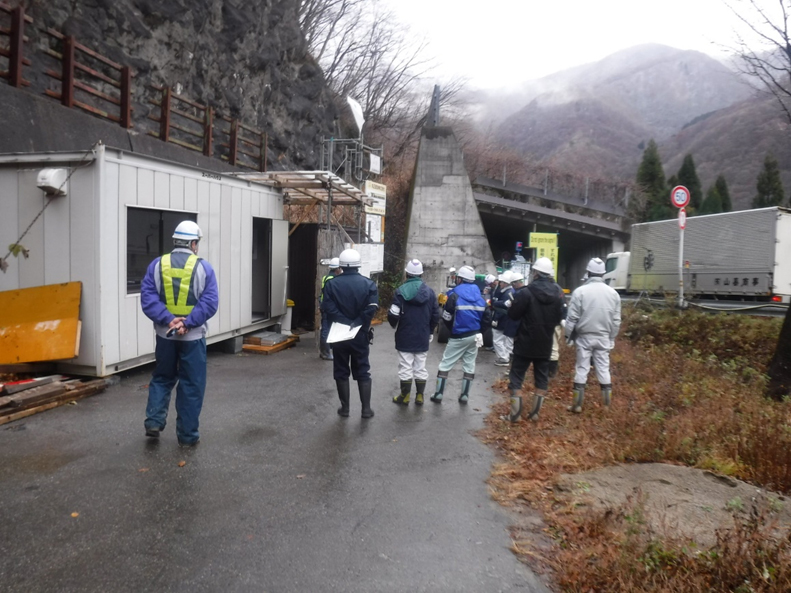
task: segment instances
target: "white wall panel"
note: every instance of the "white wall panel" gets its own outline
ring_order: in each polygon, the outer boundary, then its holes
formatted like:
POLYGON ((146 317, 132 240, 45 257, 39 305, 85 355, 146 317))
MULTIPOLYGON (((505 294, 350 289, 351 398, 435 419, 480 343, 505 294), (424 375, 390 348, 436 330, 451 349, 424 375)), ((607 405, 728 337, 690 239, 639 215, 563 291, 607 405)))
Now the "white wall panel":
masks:
POLYGON ((74 363, 94 366, 97 362, 99 347, 99 288, 96 283, 97 277, 97 247, 99 242, 95 191, 100 190, 95 185, 96 165, 75 171, 69 182, 69 194, 71 198, 71 210, 70 214, 71 234, 70 248, 72 281, 82 281, 80 316, 82 324, 80 347, 80 353, 74 363))
POLYGON ((165 209, 170 208, 170 176, 166 173, 159 171, 154 171, 154 207, 165 209))
MULTIPOLYGON (((230 205, 231 211, 231 230, 233 238, 229 244, 231 255, 231 285, 233 289, 230 293, 230 313, 232 328, 241 327, 241 305, 243 289, 242 284, 242 254, 241 247, 243 242, 244 232, 241 221, 242 206, 241 201, 241 189, 237 187, 232 188, 225 186, 223 193, 223 200, 226 205, 230 205)), ((246 276, 250 273, 248 268, 246 276)))
MULTIPOLYGON (((17 167, 0 169, 0 237, 5 238, 4 244, 0 243, 1 257, 6 255, 8 245, 17 239, 21 231, 18 226, 19 220, 19 186, 17 167)), ((20 285, 19 266, 17 258, 10 256, 7 262, 9 266, 5 273, 0 272, 0 291, 19 289, 20 285)))
MULTIPOLYGON (((119 186, 118 197, 119 207, 117 225, 117 232, 119 249, 116 260, 119 271, 117 282, 117 287, 119 298, 119 337, 120 361, 129 360, 138 357, 137 318, 139 307, 139 298, 135 296, 127 296, 127 210, 126 205, 134 205, 138 204, 137 195, 137 168, 126 164, 119 164, 119 186)), ((111 330, 109 326, 102 329, 106 337, 111 330)))
POLYGON ((184 181, 184 210, 194 212, 198 210, 198 180, 194 178, 186 178, 184 181))
POLYGON ((174 174, 169 177, 170 189, 169 195, 170 201, 170 209, 185 210, 184 203, 185 205, 184 194, 185 180, 183 176, 174 174))
POLYGON ((99 259, 101 284, 100 297, 100 324, 102 339, 102 357, 105 365, 113 364, 120 361, 120 307, 121 299, 124 295, 120 293, 120 276, 123 271, 125 281, 125 270, 118 265, 119 256, 121 252, 125 253, 125 242, 123 249, 114 232, 104 232, 104 230, 117 228, 121 206, 119 192, 120 166, 113 162, 104 164, 101 199, 99 203, 100 214, 101 244, 99 259))
POLYGON ((252 220, 251 211, 254 193, 247 189, 242 189, 241 194, 241 282, 239 291, 241 314, 241 325, 249 325, 252 321, 252 220))
POLYGON ((154 207, 154 172, 148 169, 138 168, 137 171, 137 205, 145 207, 154 207))
POLYGON ((221 245, 219 267, 220 298, 219 305, 220 317, 218 321, 219 330, 223 332, 230 331, 232 327, 230 308, 230 301, 232 293, 232 261, 230 245, 234 241, 239 239, 233 233, 230 198, 230 187, 226 192, 220 184, 212 184, 212 190, 211 194, 212 206, 217 201, 220 205, 220 229, 221 245))
MULTIPOLYGON (((220 258, 222 241, 221 236, 221 205, 219 197, 220 193, 219 186, 213 192, 212 183, 200 181, 200 184, 205 186, 207 194, 208 221, 209 231, 211 234, 212 242, 208 251, 208 257, 204 254, 215 271, 220 290, 222 290, 222 283, 220 277, 220 258), (212 194, 216 195, 212 200, 212 194)), ((209 324, 210 333, 215 334, 220 332, 220 322, 225 312, 219 309, 216 314, 209 324)))
MULTIPOLYGON (((34 224, 21 242, 29 252, 29 258, 17 257, 14 262, 19 266, 19 288, 27 288, 45 285, 44 262, 44 229, 40 219, 34 224)), ((36 180, 38 168, 34 170, 28 169, 19 172, 19 211, 18 225, 21 234, 28 227, 43 207, 45 202, 44 193, 36 185, 36 180)))
POLYGON ((70 206, 74 198, 70 195, 53 198, 43 215, 36 224, 43 224, 44 260, 44 284, 57 284, 70 281, 71 275, 69 252, 70 238, 70 206))

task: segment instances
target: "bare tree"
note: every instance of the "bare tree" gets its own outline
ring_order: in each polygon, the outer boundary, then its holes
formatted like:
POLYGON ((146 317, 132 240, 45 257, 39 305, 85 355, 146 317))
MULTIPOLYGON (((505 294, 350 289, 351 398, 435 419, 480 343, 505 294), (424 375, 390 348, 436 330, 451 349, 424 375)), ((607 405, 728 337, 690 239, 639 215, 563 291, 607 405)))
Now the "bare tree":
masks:
MULTIPOLYGON (((791 37, 789 33, 789 17, 791 13, 791 0, 777 0, 768 3, 764 0, 742 0, 738 2, 731 2, 729 6, 740 22, 759 40, 760 48, 753 47, 740 36, 737 54, 744 66, 744 71, 758 80, 774 96, 789 122, 791 124, 791 37)), ((791 306, 785 316, 774 354, 768 369, 769 382, 765 395, 779 401, 791 394, 791 306)))
POLYGON ((789 30, 789 18, 791 14, 791 2, 787 0, 775 0, 771 2, 764 0, 735 0, 728 3, 729 8, 751 36, 757 39, 758 46, 745 39, 744 35, 737 33, 736 50, 739 65, 743 72, 759 81, 763 90, 770 93, 774 96, 789 122, 791 122, 791 34, 789 30))

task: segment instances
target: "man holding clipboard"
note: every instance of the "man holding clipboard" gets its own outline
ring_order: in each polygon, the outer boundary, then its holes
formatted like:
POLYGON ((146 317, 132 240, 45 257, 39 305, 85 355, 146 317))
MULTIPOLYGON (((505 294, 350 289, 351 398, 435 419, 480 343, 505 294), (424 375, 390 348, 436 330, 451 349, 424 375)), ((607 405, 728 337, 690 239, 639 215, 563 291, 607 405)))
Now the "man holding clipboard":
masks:
POLYGON ((375 283, 359 273, 362 258, 357 250, 347 249, 340 254, 339 261, 343 273, 325 285, 321 309, 331 323, 327 341, 333 352, 333 372, 341 405, 337 411, 340 416, 349 417, 350 387, 349 378, 350 374, 357 383, 362 407, 361 418, 370 418, 375 415, 370 406, 372 381, 371 380, 369 358, 369 342, 370 323, 378 308, 378 293, 375 283))

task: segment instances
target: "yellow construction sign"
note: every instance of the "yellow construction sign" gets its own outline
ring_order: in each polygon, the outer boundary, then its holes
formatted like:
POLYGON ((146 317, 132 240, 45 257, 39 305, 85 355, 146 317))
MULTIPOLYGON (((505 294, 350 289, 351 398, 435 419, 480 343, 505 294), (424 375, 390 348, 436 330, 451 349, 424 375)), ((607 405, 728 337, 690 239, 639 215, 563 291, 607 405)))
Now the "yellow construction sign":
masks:
POLYGON ((546 257, 551 260, 557 277, 558 263, 558 233, 540 233, 534 232, 529 234, 529 247, 535 249, 537 259, 541 257, 546 257))

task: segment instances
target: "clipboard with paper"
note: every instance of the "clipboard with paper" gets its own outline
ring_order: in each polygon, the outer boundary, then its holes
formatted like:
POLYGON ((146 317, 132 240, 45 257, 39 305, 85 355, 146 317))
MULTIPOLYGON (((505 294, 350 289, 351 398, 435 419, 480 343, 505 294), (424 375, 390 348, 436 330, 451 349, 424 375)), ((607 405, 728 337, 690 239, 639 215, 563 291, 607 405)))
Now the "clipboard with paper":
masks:
POLYGON ((327 343, 330 344, 350 340, 356 336, 362 326, 360 325, 354 327, 337 322, 332 322, 327 339, 327 343))

